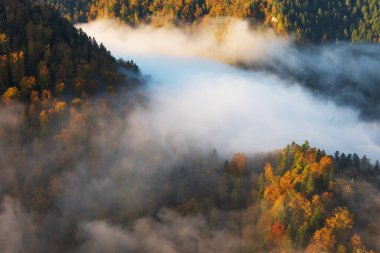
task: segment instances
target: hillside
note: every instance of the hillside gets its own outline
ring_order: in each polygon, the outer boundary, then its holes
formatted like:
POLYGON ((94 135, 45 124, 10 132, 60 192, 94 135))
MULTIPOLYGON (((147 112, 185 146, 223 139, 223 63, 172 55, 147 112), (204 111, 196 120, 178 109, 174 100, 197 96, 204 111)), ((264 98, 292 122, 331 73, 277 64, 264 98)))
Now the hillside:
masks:
POLYGON ((138 24, 142 22, 151 22, 154 17, 163 17, 171 20, 178 24, 182 22, 191 23, 207 16, 214 17, 232 16, 251 20, 253 25, 260 26, 273 27, 279 34, 292 34, 296 40, 304 42, 320 42, 340 40, 345 40, 355 42, 377 42, 380 38, 380 2, 375 0, 338 0, 319 1, 311 0, 302 1, 258 0, 225 0, 221 1, 209 0, 173 0, 169 1, 161 0, 146 0, 142 1, 126 0, 83 0, 79 1, 61 0, 39 0, 40 2, 47 3, 55 7, 66 17, 75 22, 83 22, 100 18, 119 18, 130 24, 138 24))
POLYGON ((16 98, 22 101, 32 102, 42 96, 49 96, 58 97, 62 96, 71 97, 82 96, 113 88, 126 82, 125 77, 117 70, 121 67, 134 72, 138 68, 132 63, 125 63, 123 67, 113 58, 103 45, 98 45, 96 41, 77 29, 52 9, 32 4, 24 0, 2 0, 0 4, 0 91, 5 100, 16 98))

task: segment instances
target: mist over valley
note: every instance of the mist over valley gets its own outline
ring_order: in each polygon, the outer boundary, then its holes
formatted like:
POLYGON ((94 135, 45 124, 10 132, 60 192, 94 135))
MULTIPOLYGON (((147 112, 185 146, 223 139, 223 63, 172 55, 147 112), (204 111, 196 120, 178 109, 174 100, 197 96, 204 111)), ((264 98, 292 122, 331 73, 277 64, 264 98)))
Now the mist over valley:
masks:
POLYGON ((37 252, 99 253, 108 252, 155 253, 254 253, 258 252, 367 253, 380 251, 380 124, 380 94, 379 5, 377 1, 279 1, 141 0, 81 0, 1 0, 0 8, 0 252, 10 253, 37 252))

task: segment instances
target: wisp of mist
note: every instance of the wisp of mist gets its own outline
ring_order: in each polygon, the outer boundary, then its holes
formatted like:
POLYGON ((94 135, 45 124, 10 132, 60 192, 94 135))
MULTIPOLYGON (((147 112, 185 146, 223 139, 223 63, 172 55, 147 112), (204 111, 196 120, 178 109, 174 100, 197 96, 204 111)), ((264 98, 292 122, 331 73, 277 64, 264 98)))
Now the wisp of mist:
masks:
MULTIPOLYGON (((358 110, 353 107, 339 105, 327 97, 316 96, 304 87, 301 83, 273 72, 260 70, 245 70, 239 68, 240 64, 258 64, 270 62, 272 66, 276 66, 277 62, 294 69, 316 68, 317 64, 313 59, 318 53, 309 56, 307 51, 297 50, 290 40, 278 37, 270 32, 253 31, 245 21, 231 20, 227 23, 217 21, 199 25, 195 28, 171 28, 146 25, 133 28, 115 21, 106 21, 103 20, 77 26, 108 48, 115 57, 135 60, 144 73, 151 76, 145 90, 149 102, 147 106, 135 109, 131 117, 137 122, 141 132, 148 139, 153 139, 166 147, 176 149, 190 145, 202 149, 215 148, 221 153, 227 155, 236 152, 245 152, 250 153, 280 148, 293 141, 301 143, 308 139, 313 145, 332 153, 337 150, 361 155, 365 154, 372 159, 378 159, 380 155, 380 130, 377 121, 362 121, 358 110), (297 61, 292 58, 293 53, 299 56, 297 61)), ((329 69, 328 63, 334 64, 335 55, 328 55, 333 61, 323 61, 319 67, 325 70, 329 69)), ((341 53, 337 59, 344 60, 344 52, 341 53)), ((322 78, 326 78, 330 74, 326 70, 322 78)), ((355 75, 360 76, 360 67, 355 75)))

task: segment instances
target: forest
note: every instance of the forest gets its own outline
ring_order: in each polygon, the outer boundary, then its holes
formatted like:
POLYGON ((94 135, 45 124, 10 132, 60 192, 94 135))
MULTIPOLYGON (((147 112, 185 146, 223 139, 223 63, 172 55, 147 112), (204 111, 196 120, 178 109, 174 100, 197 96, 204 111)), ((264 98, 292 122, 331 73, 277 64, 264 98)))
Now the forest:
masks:
POLYGON ((271 27, 281 34, 291 34, 298 42, 313 43, 341 40, 356 42, 379 42, 380 36, 380 3, 376 0, 308 0, 301 1, 281 0, 164 0, 144 0, 140 1, 132 0, 82 0, 78 1, 62 0, 37 0, 55 7, 67 18, 75 22, 84 22, 100 18, 118 18, 130 24, 136 24, 150 22, 162 23, 159 17, 169 20, 177 24, 196 22, 205 17, 224 17, 229 16, 247 19, 255 26, 271 27))
POLYGON ((137 66, 131 62, 120 64, 114 59, 102 44, 98 45, 95 39, 89 37, 81 31, 76 30, 67 20, 58 17, 58 13, 51 9, 20 1, 6 1, 1 2, 0 9, 1 25, 0 30, 1 46, 0 50, 1 58, 1 76, 0 87, 5 99, 11 99, 16 97, 23 101, 31 102, 32 97, 38 98, 43 91, 51 93, 55 97, 68 95, 77 96, 83 96, 100 91, 105 91, 123 83, 125 76, 116 71, 121 67, 133 72, 138 72, 137 66))
MULTIPOLYGON (((200 148, 152 127, 163 121, 176 121, 153 111, 153 122, 144 119, 151 106, 165 106, 149 97, 149 78, 132 59, 116 59, 104 45, 74 26, 72 22, 84 22, 98 18, 118 18, 130 24, 148 23, 161 16, 179 24, 196 22, 200 18, 230 16, 247 19, 252 26, 272 27, 280 34, 293 34, 296 41, 309 43, 342 40, 354 42, 378 42, 380 37, 379 1, 372 0, 319 1, 239 0, 224 1, 206 0, 167 1, 159 0, 78 0, 0 0, 0 251, 8 253, 36 252, 100 252, 200 253, 306 252, 368 253, 380 251, 380 162, 362 154, 342 152, 329 153, 307 141, 300 143, 292 142, 283 147, 263 152, 239 152, 228 154, 209 146, 200 148)), ((337 75, 323 95, 336 98, 341 88, 354 87, 360 99, 353 101, 351 96, 339 96, 340 102, 358 109, 358 120, 364 119, 376 125, 378 117, 378 93, 369 93, 378 83, 378 76, 371 71, 366 86, 349 74, 347 68, 337 75), (332 86, 337 80, 346 82, 334 90, 332 86), (359 102, 371 100, 364 105, 359 102)), ((268 62, 243 66, 295 78, 298 82, 306 82, 309 90, 321 85, 326 79, 312 79, 325 74, 314 65, 302 72, 279 67, 283 62, 275 58, 267 58, 278 63, 276 68, 268 62)), ((374 68, 378 67, 377 54, 370 54, 375 60, 374 68)), ((169 94, 163 98, 175 101, 175 95, 169 94)), ((185 122, 175 122, 178 128, 184 127, 185 122)), ((177 70, 167 67, 173 76, 177 70)), ((185 110, 178 104, 178 110, 185 110)))
POLYGON ((15 101, 24 102, 28 106, 26 116, 32 130, 43 129, 47 130, 45 125, 67 108, 68 104, 99 92, 111 92, 118 88, 132 87, 140 82, 134 74, 127 77, 119 72, 120 68, 130 72, 138 74, 138 67, 132 62, 116 61, 102 44, 98 45, 95 39, 74 28, 67 20, 60 18, 58 13, 52 9, 38 6, 28 2, 22 1, 5 0, 0 2, 0 15, 1 19, 0 34, 0 91, 3 103, 7 104, 15 101))

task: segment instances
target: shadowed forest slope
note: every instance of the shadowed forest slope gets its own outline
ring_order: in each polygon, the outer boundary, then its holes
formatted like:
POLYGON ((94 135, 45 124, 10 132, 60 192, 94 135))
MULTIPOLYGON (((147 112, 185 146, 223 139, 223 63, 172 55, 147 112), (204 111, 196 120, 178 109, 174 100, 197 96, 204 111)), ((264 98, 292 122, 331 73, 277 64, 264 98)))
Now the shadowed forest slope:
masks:
POLYGON ((6 99, 16 97, 23 101, 30 101, 40 95, 43 91, 50 92, 53 96, 58 97, 63 95, 78 96, 104 91, 126 82, 125 76, 119 72, 118 68, 123 68, 132 72, 138 71, 138 67, 131 62, 119 64, 110 54, 103 45, 98 45, 96 41, 77 29, 65 19, 60 17, 56 11, 47 7, 41 7, 23 0, 2 0, 0 6, 0 91, 6 99))

